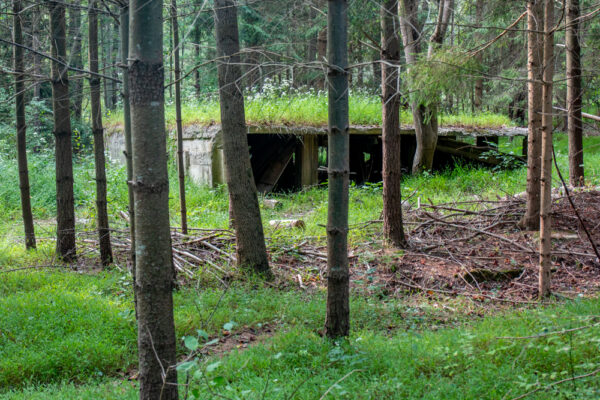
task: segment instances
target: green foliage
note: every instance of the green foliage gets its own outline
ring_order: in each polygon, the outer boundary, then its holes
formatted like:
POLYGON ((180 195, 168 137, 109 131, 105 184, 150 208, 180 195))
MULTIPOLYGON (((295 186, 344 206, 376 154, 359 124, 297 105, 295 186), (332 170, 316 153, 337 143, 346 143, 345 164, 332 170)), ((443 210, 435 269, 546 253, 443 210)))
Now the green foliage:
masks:
POLYGON ((433 51, 430 55, 423 55, 418 59, 416 64, 408 69, 404 75, 413 100, 417 103, 427 106, 439 106, 443 95, 450 94, 460 97, 467 96, 471 89, 473 72, 479 67, 473 57, 458 48, 445 47, 433 51))

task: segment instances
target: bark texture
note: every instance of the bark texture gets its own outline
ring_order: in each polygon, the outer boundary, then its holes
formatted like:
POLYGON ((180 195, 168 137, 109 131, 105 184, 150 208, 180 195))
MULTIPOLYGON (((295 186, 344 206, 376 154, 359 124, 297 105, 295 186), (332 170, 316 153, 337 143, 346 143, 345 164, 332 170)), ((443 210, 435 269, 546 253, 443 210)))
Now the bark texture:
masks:
POLYGON ((543 86, 542 95, 543 99, 542 114, 542 156, 541 167, 542 171, 541 180, 540 239, 539 291, 539 298, 544 298, 550 295, 551 275, 551 209, 552 169, 553 145, 552 141, 553 131, 553 112, 552 101, 554 66, 554 0, 545 0, 544 31, 543 80, 543 86))
POLYGON ((181 75, 180 64, 180 55, 179 31, 177 13, 177 7, 176 0, 171 0, 171 5, 170 9, 171 13, 172 30, 174 49, 173 48, 174 58, 175 96, 176 116, 177 144, 177 155, 178 177, 180 200, 181 226, 183 234, 187 234, 187 212, 185 192, 185 171, 184 162, 183 139, 182 113, 181 110, 181 88, 180 79, 181 75))
POLYGON ((527 150, 527 192, 526 211, 520 223, 521 229, 532 230, 539 230, 540 216, 540 201, 541 151, 542 100, 542 72, 543 38, 543 16, 543 0, 527 0, 528 18, 527 48, 528 54, 528 127, 527 150))
MULTIPOLYGON (((194 44, 195 64, 200 63, 200 50, 201 32, 200 21, 196 21, 194 28, 194 44)), ((194 72, 194 85, 197 99, 200 99, 201 95, 200 76, 200 71, 198 67, 194 72)))
POLYGON ((231 211, 235 217, 233 221, 236 233, 237 255, 238 264, 242 269, 270 276, 262 223, 255 184, 251 167, 246 130, 243 94, 241 88, 241 75, 239 49, 239 39, 236 6, 234 0, 215 0, 215 24, 218 60, 218 74, 225 168, 226 181, 228 185, 231 211))
POLYGON ((569 159, 569 173, 571 186, 584 186, 583 135, 582 108, 582 99, 583 95, 582 86, 581 46, 579 41, 580 21, 580 4, 579 0, 567 0, 566 21, 566 57, 567 91, 568 127, 569 159))
MULTIPOLYGON (((52 96, 55 144, 56 178, 57 218, 57 251, 60 258, 66 262, 76 261, 75 222, 73 184, 72 154, 69 89, 67 68, 57 62, 52 61, 51 66, 52 96)), ((51 0, 48 4, 50 12, 50 27, 51 53, 54 58, 66 63, 66 34, 65 11, 64 3, 51 0)))
MULTIPOLYGON (((479 75, 475 81, 474 94, 474 107, 476 111, 482 111, 483 93, 483 78, 479 75)), ((484 0, 477 0, 475 5, 476 9, 475 21, 476 25, 481 25, 483 21, 483 16, 484 0)), ((483 56, 482 52, 478 52, 476 56, 477 62, 481 64, 483 60, 483 56)), ((476 39, 479 43, 482 39, 482 34, 477 34, 476 39)))
POLYGON ((162 1, 131 0, 130 5, 129 87, 133 156, 133 186, 135 206, 136 278, 135 287, 137 302, 140 399, 157 399, 172 400, 178 398, 177 375, 175 370, 176 350, 172 294, 174 278, 172 259, 168 201, 169 196, 164 111, 164 90, 162 1))
MULTIPOLYGON (((78 7, 69 7, 69 26, 68 28, 71 45, 70 50, 70 65, 77 68, 83 69, 82 48, 81 25, 81 9, 78 7)), ((73 117, 78 120, 81 119, 82 112, 83 86, 81 79, 74 79, 71 83, 70 87, 71 99, 71 108, 73 113, 73 117)))
MULTIPOLYGON (((25 244, 27 249, 36 248, 36 243, 31 205, 29 177, 27 157, 26 140, 25 96, 23 49, 17 46, 13 46, 13 65, 15 73, 15 101, 17 140, 17 159, 18 165, 22 215, 24 227, 25 239, 25 244)), ((22 25, 22 19, 21 12, 22 6, 20 0, 13 0, 13 42, 19 44, 23 44, 22 25)))
POLYGON ((385 0, 381 12, 382 49, 381 53, 382 65, 382 130, 383 152, 383 204, 384 236, 386 241, 391 245, 402 248, 406 247, 406 240, 403 227, 401 200, 401 142, 399 113, 401 102, 399 73, 400 53, 400 40, 398 36, 398 21, 396 14, 398 7, 398 0, 385 0))
MULTIPOLYGON (((104 131, 102 121, 101 96, 101 84, 99 76, 91 75, 89 80, 90 84, 90 99, 92 127, 94 142, 95 175, 96 185, 97 225, 98 229, 100 256, 102 265, 106 266, 112 263, 113 258, 112 253, 107 207, 107 183, 105 169, 104 136, 104 131)), ((99 66, 98 59, 98 23, 96 6, 96 2, 92 1, 90 5, 88 37, 89 43, 89 68, 92 73, 98 73, 99 66)))
MULTIPOLYGON (((133 188, 131 184, 133 180, 133 152, 132 148, 131 127, 129 96, 129 70, 124 68, 122 76, 123 115, 124 129, 126 166, 127 174, 128 193, 129 223, 131 242, 131 257, 133 281, 135 286, 135 251, 136 247, 135 238, 135 223, 134 200, 133 188)), ((120 11, 121 64, 126 65, 129 51, 129 10, 128 1, 126 1, 120 11)))
POLYGON ((325 326, 325 332, 328 337, 335 338, 349 335, 350 325, 349 294, 349 270, 347 240, 348 228, 349 164, 349 119, 348 90, 347 11, 347 0, 328 0, 328 53, 327 58, 329 62, 328 75, 328 105, 329 109, 328 152, 328 212, 327 235, 328 264, 327 283, 327 312, 325 326))

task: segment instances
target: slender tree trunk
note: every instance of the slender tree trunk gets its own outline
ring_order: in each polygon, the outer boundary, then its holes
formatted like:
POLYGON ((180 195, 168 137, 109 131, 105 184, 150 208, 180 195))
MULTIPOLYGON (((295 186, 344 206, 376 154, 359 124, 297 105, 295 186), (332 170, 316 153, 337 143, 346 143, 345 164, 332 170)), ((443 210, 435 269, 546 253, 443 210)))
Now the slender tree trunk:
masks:
POLYGON ((528 130, 527 161, 528 165, 527 172, 527 192, 526 211, 519 224, 522 229, 531 230, 539 230, 540 216, 540 200, 541 152, 542 99, 542 73, 543 35, 539 33, 543 30, 543 0, 528 0, 527 6, 528 12, 528 42, 527 46, 528 52, 528 130))
MULTIPOLYGON (((437 114, 435 107, 427 107, 412 100, 411 105, 416 136, 417 146, 412 168, 412 173, 417 173, 431 169, 438 137, 437 114)), ((421 51, 422 27, 418 20, 419 0, 399 0, 400 25, 406 62, 410 66, 416 64, 417 56, 421 51)), ((440 1, 440 8, 436 27, 430 39, 429 55, 443 42, 453 7, 453 0, 440 1)))
MULTIPOLYGON (((101 17, 101 26, 100 28, 101 44, 100 46, 102 51, 103 71, 105 75, 108 70, 108 66, 107 43, 107 33, 106 35, 107 28, 103 17, 101 17)), ((107 79, 103 79, 103 90, 104 104, 106 109, 110 109, 109 83, 107 79)))
POLYGON ((329 130, 328 135, 328 180, 329 184, 328 199, 327 246, 328 251, 327 296, 327 312, 325 326, 326 335, 331 338, 348 336, 350 327, 349 292, 349 268, 347 243, 348 223, 349 171, 349 117, 348 94, 348 75, 347 28, 348 20, 346 0, 328 0, 328 53, 327 58, 329 62, 328 77, 329 130))
MULTIPOLYGON (((76 261, 75 224, 72 154, 69 89, 67 68, 57 62, 52 61, 51 66, 52 94, 55 143, 56 177, 57 218, 57 251, 61 259, 66 262, 76 261)), ((65 63, 67 62, 66 53, 66 37, 65 8, 63 2, 49 1, 50 17, 51 55, 55 58, 65 63)))
MULTIPOLYGON (((173 48, 174 50, 173 43, 173 36, 172 27, 169 27, 169 37, 168 35, 169 41, 169 82, 173 82, 173 48)), ((169 91, 169 99, 172 100, 173 98, 173 85, 170 85, 168 89, 169 91)))
MULTIPOLYGON (((120 45, 119 34, 119 28, 117 23, 111 18, 111 25, 113 32, 112 37, 111 35, 112 53, 113 53, 112 58, 114 61, 111 71, 110 75, 116 79, 118 78, 118 69, 116 65, 119 59, 119 50, 120 45)), ((111 97, 112 97, 111 101, 113 108, 117 106, 119 95, 119 88, 117 80, 111 80, 111 97)))
POLYGON ((398 0, 385 0, 381 12, 382 49, 381 53, 382 65, 382 106, 383 176, 383 206, 384 236, 387 242, 396 247, 405 248, 407 244, 403 227, 401 200, 401 143, 399 114, 401 103, 399 72, 400 54, 400 41, 397 30, 398 22, 396 15, 398 7, 398 0))
POLYGON ((568 127, 569 149, 569 167, 570 183, 574 186, 583 186, 584 180, 583 139, 582 106, 582 101, 583 93, 582 88, 581 47, 579 41, 580 23, 579 19, 580 15, 580 11, 579 0, 567 0, 566 25, 566 55, 567 89, 568 127))
MULTIPOLYGON (((102 44, 104 63, 104 75, 111 75, 111 67, 113 63, 112 56, 111 32, 110 23, 106 23, 105 20, 103 26, 105 27, 101 28, 102 44)), ((105 79, 103 80, 104 86, 104 97, 105 107, 110 110, 112 110, 114 106, 112 102, 113 98, 112 96, 113 84, 112 80, 105 79)))
MULTIPOLYGON (((33 87, 33 97, 39 100, 41 93, 40 94, 41 85, 37 77, 37 76, 41 75, 41 58, 39 54, 33 53, 33 72, 36 76, 35 81, 33 87)), ((34 13, 32 20, 32 49, 39 52, 41 45, 39 37, 40 33, 40 25, 41 17, 40 13, 34 13)), ((40 116, 36 115, 36 124, 40 123, 39 122, 39 117, 40 116)))
POLYGON ((137 298, 140 400, 173 400, 178 398, 176 363, 176 346, 173 311, 174 270, 173 266, 169 218, 169 197, 164 110, 164 87, 162 1, 130 0, 129 58, 129 86, 133 157, 133 185, 135 203, 136 277, 135 289, 137 298))
POLYGON ((237 246, 237 263, 243 269, 265 275, 271 275, 267 256, 262 223, 255 184, 250 161, 246 131, 243 94, 241 90, 241 75, 239 49, 239 38, 237 20, 237 9, 233 0, 215 0, 215 24, 218 59, 218 75, 226 178, 229 190, 230 208, 233 212, 237 246))
POLYGON ((542 132, 542 151, 541 200, 540 223, 540 255, 539 278, 539 298, 545 298, 550 294, 551 278, 551 213, 552 163, 553 151, 552 153, 553 115, 552 99, 554 66, 553 54, 554 44, 554 0, 545 0, 544 28, 543 83, 542 132))
MULTIPOLYGON (((327 32, 327 28, 324 28, 318 32, 317 37, 317 61, 322 63, 326 62, 327 50, 327 43, 328 37, 327 32)), ((324 73, 323 71, 315 81, 315 86, 320 90, 325 87, 325 83, 326 79, 323 77, 324 73)))
MULTIPOLYGON (((417 145, 413 162, 413 173, 417 173, 423 170, 430 169, 433 162, 433 155, 437 141, 437 137, 433 133, 430 124, 427 123, 428 111, 425 107, 420 106, 415 100, 411 100, 411 105, 417 145)), ((418 21, 418 13, 419 5, 418 0, 400 0, 398 9, 400 18, 400 26, 406 62, 409 72, 412 65, 416 64, 417 56, 421 51, 421 27, 418 21)))
MULTIPOLYGON (((476 111, 482 111, 483 89, 483 77, 478 76, 475 82, 474 105, 476 111)), ((483 21, 483 14, 484 0, 477 0, 476 5, 476 12, 475 21, 477 25, 481 25, 483 21)), ((478 52, 476 58, 477 61, 480 65, 483 61, 483 56, 482 52, 478 52)), ((482 34, 478 34, 477 37, 478 42, 480 42, 482 38, 482 34)))
MULTIPOLYGON (((201 34, 200 21, 197 21, 194 30, 194 48, 195 60, 194 65, 197 65, 200 61, 200 48, 201 34)), ((200 99, 201 95, 200 76, 200 71, 197 67, 194 73, 196 94, 197 99, 200 99)))
MULTIPOLYGON (((129 72, 128 68, 124 68, 122 74, 123 118, 124 123, 125 151, 127 176, 128 194, 128 201, 129 223, 131 246, 130 256, 132 269, 131 267, 134 289, 136 286, 136 252, 135 229, 134 195, 132 186, 133 178, 133 166, 130 110, 129 97, 129 72)), ((128 62, 129 44, 129 0, 127 0, 122 6, 120 10, 120 18, 121 64, 126 66, 128 62)), ((134 301, 137 317, 137 295, 134 290, 134 301)))
MULTIPOLYGON (((27 249, 31 249, 36 248, 36 243, 31 204, 28 165, 27 161, 26 134, 24 69, 23 50, 21 47, 13 46, 13 57, 15 76, 15 97, 17 140, 17 154, 22 215, 23 219, 25 236, 25 244, 27 249)), ((21 0, 13 0, 13 41, 17 44, 23 44, 21 5, 21 0)))
POLYGON ((181 94, 180 75, 181 77, 180 62, 179 35, 176 0, 171 0, 171 14, 172 30, 174 49, 174 66, 175 88, 176 121, 177 139, 177 158, 179 186, 181 221, 181 226, 183 234, 188 234, 187 221, 187 212, 185 192, 185 175, 184 162, 183 139, 183 133, 181 109, 181 94))
MULTIPOLYGON (((69 35, 72 44, 70 54, 70 64, 74 67, 81 69, 83 68, 82 51, 81 24, 81 9, 78 7, 69 7, 69 35)), ((72 98, 71 108, 73 113, 73 117, 77 120, 81 120, 83 93, 83 85, 81 79, 74 79, 70 86, 71 100, 72 98)))
MULTIPOLYGON (((101 82, 99 76, 90 75, 90 88, 92 129, 94 140, 94 150, 96 190, 97 218, 97 222, 99 237, 100 256, 102 265, 106 266, 112 263, 113 258, 111 246, 107 207, 107 185, 105 169, 104 136, 103 138, 104 131, 102 121, 101 96, 101 82)), ((98 4, 92 0, 90 4, 89 15, 88 43, 89 51, 89 68, 92 73, 98 73, 98 23, 96 6, 98 4)))

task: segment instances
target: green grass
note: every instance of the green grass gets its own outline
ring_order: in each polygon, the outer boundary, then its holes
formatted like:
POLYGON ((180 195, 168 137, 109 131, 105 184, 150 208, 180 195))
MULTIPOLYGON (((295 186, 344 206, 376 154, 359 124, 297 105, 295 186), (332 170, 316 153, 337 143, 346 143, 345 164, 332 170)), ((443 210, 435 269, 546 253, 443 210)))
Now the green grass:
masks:
MULTIPOLYGON (((588 324, 591 316, 597 314, 598 299, 487 318, 469 327, 446 329, 436 332, 394 332, 390 335, 357 328, 347 342, 336 344, 322 339, 314 331, 299 327, 278 335, 273 340, 240 353, 235 352, 220 360, 221 364, 210 373, 204 369, 214 363, 214 359, 199 364, 214 391, 231 398, 259 399, 265 390, 269 399, 284 399, 296 390, 296 399, 317 399, 331 386, 330 398, 343 399, 423 398, 430 399, 499 399, 511 392, 507 399, 557 380, 585 373, 597 368, 600 362, 600 328, 587 329, 570 335, 557 335, 534 340, 501 340, 497 336, 522 336, 534 333, 567 328, 588 324), (333 384, 353 371, 355 372, 337 385, 333 384)), ((534 399, 547 399, 549 395, 561 398, 597 398, 600 394, 600 379, 592 378, 578 383, 563 385, 549 392, 544 391, 530 397, 534 399)), ((199 398, 210 397, 208 387, 203 380, 192 381, 192 386, 200 392, 199 398)))
MULTIPOLYGON (((245 114, 247 123, 257 125, 287 125, 324 126, 328 122, 327 97, 324 93, 309 92, 292 94, 274 94, 266 95, 258 94, 247 96, 245 104, 245 114)), ((362 93, 352 93, 349 99, 350 121, 351 125, 381 125, 381 101, 379 97, 362 93)), ((198 124, 203 125, 209 125, 220 122, 220 107, 217 100, 209 98, 196 104, 188 102, 182 106, 182 119, 184 125, 198 124)), ((475 114, 462 113, 457 115, 440 115, 441 125, 454 126, 489 127, 514 126, 509 118, 502 115, 489 113, 475 114)), ((173 105, 168 105, 165 109, 167 125, 171 127, 175 127, 175 110, 173 105)), ((107 125, 117 125, 122 123, 122 112, 113 112, 106 121, 107 125)), ((408 110, 402 110, 400 114, 401 123, 405 125, 412 125, 412 113, 408 110)))
POLYGON ((131 350, 136 344, 130 313, 117 296, 104 296, 100 287, 114 283, 116 276, 108 274, 90 278, 66 271, 62 273, 47 273, 43 272, 27 273, 16 272, 4 274, 0 287, 0 388, 16 387, 31 383, 51 382, 67 378, 75 382, 101 376, 108 371, 114 372, 127 367, 131 362, 131 350))
MULTIPOLYGON (((436 299, 422 300, 423 309, 419 310, 403 305, 401 300, 376 301, 355 296, 352 303, 353 331, 348 341, 333 343, 323 339, 317 333, 323 322, 325 304, 323 294, 309 295, 301 292, 239 286, 226 294, 210 324, 203 324, 221 294, 212 289, 194 295, 189 291, 176 296, 176 322, 179 335, 193 329, 205 329, 213 335, 224 322, 233 321, 237 323, 235 330, 244 325, 258 326, 259 322, 270 322, 275 329, 274 336, 252 346, 247 350, 198 360, 198 368, 207 379, 191 379, 191 393, 198 391, 198 398, 214 398, 209 389, 229 398, 260 399, 265 389, 267 399, 285 399, 295 390, 294 399, 316 399, 332 386, 331 398, 352 399, 408 398, 445 399, 498 399, 510 392, 509 398, 558 380, 592 371, 600 366, 600 326, 567 334, 549 336, 531 340, 498 340, 498 336, 523 336, 589 325, 597 321, 598 299, 582 300, 540 308, 508 312, 478 320, 449 322, 435 329, 433 311, 443 312, 436 299), (189 322, 182 309, 191 314, 190 297, 200 304, 198 322, 189 322), (418 319, 428 321, 427 325, 413 325, 418 319), (334 383, 353 371, 351 375, 334 387, 334 383), (184 329, 182 318, 190 325, 184 329)), ((61 369, 64 374, 43 384, 31 385, 25 381, 0 395, 0 399, 58 399, 135 398, 137 389, 134 384, 114 377, 115 369, 105 369, 104 373, 112 378, 90 373, 80 385, 75 386, 67 368, 62 369, 61 358, 54 358, 53 370, 61 369)), ((591 378, 532 395, 532 399, 546 399, 550 395, 560 398, 587 399, 600 396, 600 380, 591 378)), ((78 313, 71 306, 60 320, 63 324, 78 313)), ((50 351, 43 348, 37 352, 40 358, 49 357, 50 351)), ((103 348, 98 341, 91 354, 103 348)), ((50 336, 55 343, 63 340, 60 336, 50 336)))
MULTIPOLYGON (((206 375, 213 389, 231 398, 259 399, 268 381, 265 399, 285 398, 304 381, 294 398, 305 399, 319 398, 333 383, 352 371, 358 369, 330 392, 330 398, 500 399, 510 390, 509 399, 543 384, 598 368, 600 335, 598 327, 571 334, 527 341, 499 341, 496 336, 529 334, 590 324, 589 316, 598 314, 599 299, 581 300, 537 310, 508 311, 480 319, 477 315, 490 314, 484 305, 461 299, 442 299, 411 295, 404 298, 368 298, 355 291, 352 298, 352 336, 348 342, 336 346, 318 336, 325 314, 325 297, 322 291, 279 290, 254 283, 233 285, 225 294, 210 281, 199 281, 198 289, 185 288, 174 294, 177 337, 195 334, 198 328, 218 337, 224 324, 233 321, 236 330, 268 324, 274 328, 274 336, 246 351, 198 361, 201 368, 219 361, 220 365, 206 375)), ((25 252, 22 242, 17 183, 0 186, 0 399, 88 399, 137 398, 135 385, 120 376, 136 363, 136 335, 129 275, 116 268, 90 276, 66 270, 40 269, 6 272, 10 269, 52 263, 54 242, 41 239, 37 251, 25 252)), ((519 193, 525 189, 525 169, 498 171, 460 166, 449 172, 404 177, 403 194, 413 203, 431 201, 440 202, 519 193)), ((324 241, 328 194, 325 186, 294 193, 268 195, 283 202, 279 210, 262 209, 265 229, 273 247, 294 245, 299 240, 324 241), (299 217, 307 222, 306 230, 276 231, 268 226, 268 220, 299 217)), ((32 190, 38 237, 53 237, 55 204, 53 162, 49 154, 30 154, 32 190)), ((199 187, 189 182, 187 194, 191 227, 224 228, 228 223, 227 189, 199 187)), ((78 230, 94 228, 93 165, 88 157, 78 157, 74 168, 77 207, 78 230)), ((350 225, 380 218, 382 190, 379 183, 350 188, 350 225)), ((112 164, 108 169, 109 209, 113 226, 125 228, 117 212, 126 209, 127 197, 124 168, 112 164)), ((583 399, 600 397, 597 378, 562 385, 557 391, 539 393, 530 397, 583 399)), ((587 183, 600 185, 600 137, 584 138, 587 183)), ((0 158, 0 179, 4 182, 17 182, 17 171, 13 157, 0 158)), ((172 224, 178 224, 178 200, 174 164, 170 163, 172 224)), ((566 136, 556 135, 555 143, 560 169, 567 175, 566 136)), ((351 229, 351 244, 373 240, 373 230, 351 229)), ((210 398, 205 383, 192 381, 192 388, 199 391, 202 398, 210 398)), ((517 152, 519 143, 501 140, 501 150, 517 152)))

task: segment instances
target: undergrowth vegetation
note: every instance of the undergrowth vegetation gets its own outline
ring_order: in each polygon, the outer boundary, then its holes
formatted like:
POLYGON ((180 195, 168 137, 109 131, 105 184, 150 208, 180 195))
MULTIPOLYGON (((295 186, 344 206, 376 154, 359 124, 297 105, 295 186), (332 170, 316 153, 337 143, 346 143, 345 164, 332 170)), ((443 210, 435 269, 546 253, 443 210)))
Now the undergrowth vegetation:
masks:
MULTIPOLYGON (((182 360, 191 350, 205 348, 180 368, 180 382, 190 381, 188 398, 277 399, 315 399, 329 390, 326 398, 347 399, 396 398, 456 399, 509 399, 535 389, 528 399, 562 398, 585 399, 600 397, 599 379, 585 378, 545 388, 552 383, 600 368, 598 299, 579 299, 566 303, 553 303, 543 308, 512 309, 461 298, 441 298, 431 293, 365 296, 358 290, 352 290, 352 335, 347 341, 329 342, 320 337, 325 311, 324 290, 272 287, 256 282, 232 282, 227 289, 202 275, 193 284, 179 288, 174 295, 178 350, 182 360), (252 331, 255 341, 246 347, 237 337, 252 331), (542 334, 531 339, 498 339, 502 336, 525 336, 542 334), (588 328, 560 334, 547 333, 584 326, 588 328), (221 343, 231 343, 224 350, 221 343)), ((83 254, 76 271, 56 265, 54 247, 55 188, 52 153, 42 149, 30 155, 30 172, 39 249, 27 253, 22 247, 18 184, 2 184, 0 190, 0 399, 134 399, 138 396, 135 378, 136 338, 131 276, 123 262, 103 271, 95 267, 96 254, 83 254)), ((452 170, 403 178, 403 197, 414 207, 430 201, 435 203, 518 194, 525 189, 526 169, 494 170, 458 165, 452 170)), ((261 209, 274 260, 278 257, 277 248, 290 247, 302 240, 324 242, 327 207, 326 184, 296 193, 272 193, 267 196, 281 201, 280 209, 261 209), (305 230, 275 230, 268 225, 269 219, 300 218, 306 222, 305 230)), ((190 226, 198 228, 227 228, 228 204, 226 187, 207 188, 188 183, 187 195, 190 226)), ((380 219, 382 188, 380 182, 350 187, 350 245, 372 241, 374 249, 381 245, 373 237, 374 229, 362 229, 365 222, 380 219)), ((75 187, 78 232, 95 229, 93 161, 84 151, 75 158, 75 187)), ((120 213, 128 209, 124 167, 111 163, 107 169, 109 210, 113 229, 127 229, 120 213)), ((587 184, 600 185, 600 137, 584 138, 587 184)), ((0 181, 18 182, 14 151, 8 148, 0 160, 0 181)), ((175 164, 170 160, 172 225, 178 225, 178 200, 175 164)), ((556 135, 555 145, 561 170, 567 179, 567 141, 564 135, 556 135)), ((520 153, 520 140, 501 140, 500 151, 520 153)), ((560 185, 555 173, 554 186, 560 185)))

